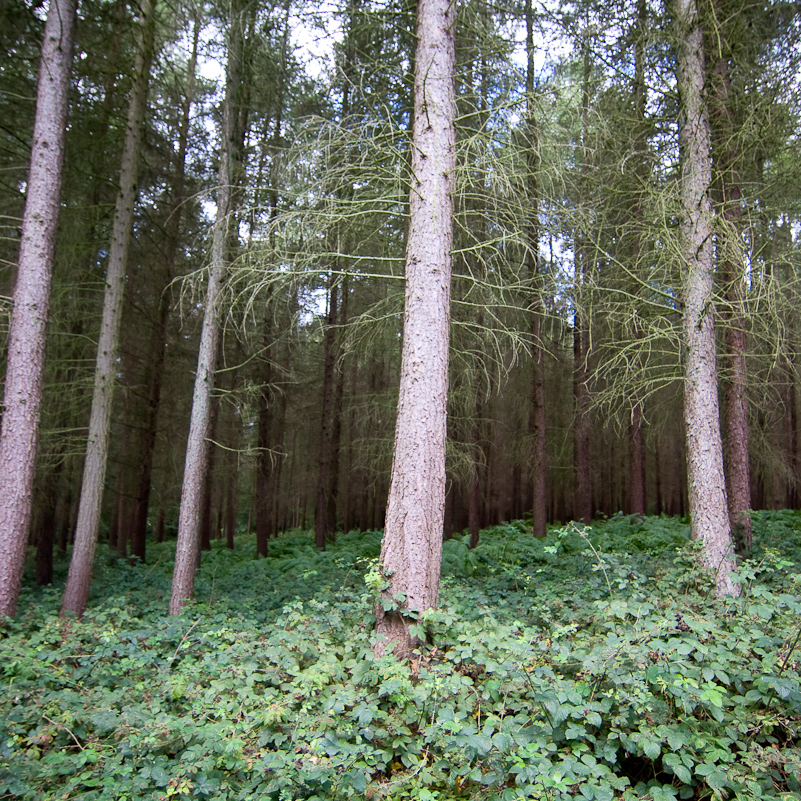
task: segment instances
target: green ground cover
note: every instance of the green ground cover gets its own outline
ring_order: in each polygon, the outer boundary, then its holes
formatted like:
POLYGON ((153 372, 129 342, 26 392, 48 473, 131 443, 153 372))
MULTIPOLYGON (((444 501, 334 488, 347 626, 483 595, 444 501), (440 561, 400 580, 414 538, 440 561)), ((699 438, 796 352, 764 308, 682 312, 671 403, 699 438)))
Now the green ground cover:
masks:
POLYGON ((43 799, 374 799, 644 799, 767 798, 800 799, 801 651, 801 515, 781 512, 755 515, 755 552, 741 564, 742 599, 716 600, 709 580, 696 569, 686 525, 677 519, 616 517, 585 531, 572 526, 535 541, 520 522, 484 530, 474 552, 458 539, 445 543, 440 610, 418 625, 426 641, 411 666, 371 655, 372 597, 368 579, 380 545, 380 533, 348 534, 322 554, 314 549, 312 534, 296 532, 271 542, 271 558, 255 561, 253 538, 240 537, 233 553, 218 544, 204 557, 197 584, 197 601, 179 617, 166 617, 173 543, 153 547, 150 565, 131 565, 111 555, 99 558, 90 609, 82 621, 58 619, 61 587, 24 591, 17 620, 0 632, 0 798, 43 799))

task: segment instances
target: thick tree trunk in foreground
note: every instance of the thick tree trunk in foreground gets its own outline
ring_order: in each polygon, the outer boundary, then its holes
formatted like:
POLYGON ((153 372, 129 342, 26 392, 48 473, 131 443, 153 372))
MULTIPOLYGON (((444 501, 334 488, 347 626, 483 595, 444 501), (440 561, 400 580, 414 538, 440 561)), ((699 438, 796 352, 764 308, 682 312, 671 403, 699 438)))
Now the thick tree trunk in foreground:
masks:
POLYGON ((713 308, 713 252, 712 229, 713 214, 709 194, 712 179, 710 126, 704 88, 705 75, 702 34, 695 0, 676 0, 675 8, 678 27, 678 83, 681 116, 679 134, 682 157, 681 187, 684 216, 682 223, 684 318, 684 414, 687 451, 688 489, 692 537, 702 543, 702 563, 714 574, 718 595, 739 595, 740 587, 731 580, 735 566, 727 502, 719 412, 713 308))
POLYGON ((140 7, 138 42, 132 93, 128 113, 120 176, 120 187, 116 204, 107 270, 102 319, 98 344, 94 386, 86 455, 75 540, 61 611, 83 615, 88 600, 93 562, 99 526, 107 461, 109 436, 125 279, 142 140, 155 28, 152 0, 143 0, 140 7))
POLYGON ((13 309, 10 326, 0 442, 0 618, 15 615, 27 545, 38 444, 46 335, 53 258, 58 217, 76 0, 51 0, 43 37, 32 150, 13 309))
POLYGON ((453 192, 455 165, 455 35, 456 3, 451 0, 422 0, 418 3, 412 162, 412 190, 410 196, 410 223, 406 259, 406 294, 401 374, 392 475, 380 561, 381 572, 386 585, 376 606, 377 656, 390 650, 400 657, 407 657, 416 645, 409 628, 412 618, 437 605, 439 586, 445 492, 445 455, 450 305, 451 251, 453 236, 453 192))

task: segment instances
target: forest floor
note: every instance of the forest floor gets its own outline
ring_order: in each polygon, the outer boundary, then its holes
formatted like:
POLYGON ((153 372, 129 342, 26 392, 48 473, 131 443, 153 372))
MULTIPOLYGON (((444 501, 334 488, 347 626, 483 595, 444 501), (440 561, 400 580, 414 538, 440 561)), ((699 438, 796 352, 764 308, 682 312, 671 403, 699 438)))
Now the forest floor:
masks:
POLYGON ((371 654, 373 596, 363 580, 378 556, 381 532, 350 533, 319 553, 309 532, 291 532, 270 543, 270 558, 255 560, 255 538, 242 535, 231 552, 219 541, 202 559, 194 602, 179 617, 167 617, 174 543, 149 546, 149 564, 130 563, 107 551, 98 557, 90 607, 82 621, 58 619, 62 584, 36 589, 26 584, 17 619, 0 632, 0 799, 146 799, 347 799, 643 799, 801 799, 801 693, 798 686, 801 669, 801 516, 790 511, 754 514, 754 552, 740 564, 742 598, 717 600, 710 581, 697 567, 686 523, 677 519, 616 517, 587 529, 570 524, 537 541, 521 522, 486 529, 472 552, 460 538, 445 542, 440 609, 418 625, 426 640, 411 665, 371 654))

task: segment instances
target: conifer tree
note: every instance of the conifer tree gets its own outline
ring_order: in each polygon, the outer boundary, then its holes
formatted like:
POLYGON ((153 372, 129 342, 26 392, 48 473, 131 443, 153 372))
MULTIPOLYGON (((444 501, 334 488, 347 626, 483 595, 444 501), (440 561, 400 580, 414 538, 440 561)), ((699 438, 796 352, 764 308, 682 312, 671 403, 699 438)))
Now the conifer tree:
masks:
POLYGON ((680 101, 679 141, 682 149, 681 194, 683 213, 681 241, 684 335, 684 413, 692 537, 702 543, 702 563, 715 577, 718 595, 739 595, 739 586, 731 578, 735 566, 726 492, 719 410, 713 306, 713 247, 712 234, 713 214, 710 195, 712 181, 711 160, 711 135, 705 85, 706 78, 702 28, 695 0, 676 0, 678 90, 680 101))
POLYGON ((73 553, 62 603, 62 613, 71 612, 79 616, 85 611, 89 595, 92 569, 99 527, 108 454, 109 436, 127 263, 132 231, 134 206, 141 153, 155 31, 155 12, 153 0, 142 0, 139 10, 138 38, 133 84, 127 119, 111 242, 106 273, 103 312, 97 350, 94 387, 84 470, 73 553))
POLYGON ((76 0, 51 0, 43 36, 31 159, 9 341, 0 440, 0 617, 14 616, 20 589, 29 528, 38 443, 45 354, 46 327, 50 300, 50 288, 59 210, 76 0))
POLYGON ((455 167, 455 31, 456 3, 451 0, 422 0, 418 3, 409 231, 406 255, 406 285, 401 376, 391 485, 379 565, 383 583, 376 607, 376 655, 391 651, 400 657, 408 657, 416 644, 409 627, 414 618, 436 605, 438 599, 445 495, 445 452, 450 306, 451 250, 453 238, 453 186, 455 167))

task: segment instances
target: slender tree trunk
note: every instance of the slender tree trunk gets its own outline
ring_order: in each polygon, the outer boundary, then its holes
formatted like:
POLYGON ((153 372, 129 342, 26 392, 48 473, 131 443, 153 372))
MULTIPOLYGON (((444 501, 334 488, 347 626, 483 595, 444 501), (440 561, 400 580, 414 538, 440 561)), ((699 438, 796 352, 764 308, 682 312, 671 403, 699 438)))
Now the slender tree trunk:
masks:
POLYGON ((146 545, 147 523, 155 447, 158 430, 158 413, 160 405, 165 358, 167 326, 169 311, 168 289, 165 284, 159 303, 158 316, 151 343, 151 352, 152 358, 149 370, 147 403, 141 437, 141 460, 136 469, 136 482, 132 518, 130 529, 131 554, 144 561, 146 560, 146 545))
POLYGON ((687 454, 688 488, 692 537, 702 542, 702 563, 714 574, 718 595, 738 595, 740 588, 731 578, 735 566, 727 501, 719 414, 713 305, 713 276, 712 208, 709 194, 712 181, 710 127, 704 87, 705 75, 702 32, 695 0, 676 0, 675 7, 678 29, 678 83, 681 116, 679 138, 682 154, 681 188, 684 217, 682 222, 684 327, 684 414, 687 454))
MULTIPOLYGON (((231 73, 230 66, 222 123, 217 195, 217 211, 212 244, 212 260, 209 275, 194 390, 180 507, 178 534, 169 614, 178 614, 193 596, 195 575, 199 555, 201 520, 204 509, 204 489, 208 481, 210 444, 209 440, 212 410, 212 396, 220 334, 220 319, 223 283, 226 272, 226 247, 228 243, 231 211, 230 194, 233 173, 230 153, 233 124, 231 73)), ((238 15, 234 14, 229 35, 229 62, 232 57, 231 43, 236 36, 238 15)))
POLYGON ((133 212, 142 143, 155 29, 155 20, 152 0, 141 0, 133 89, 128 114, 120 177, 120 188, 116 204, 106 278, 102 321, 98 343, 94 386, 86 455, 74 547, 61 610, 82 616, 88 600, 94 556, 100 520, 107 461, 109 433, 114 391, 114 383, 124 291, 125 275, 132 230, 133 212))
POLYGON ((335 371, 337 366, 336 344, 338 316, 339 277, 331 270, 329 277, 328 311, 324 339, 324 354, 322 398, 322 418, 315 518, 315 541, 318 548, 325 549, 326 540, 333 528, 333 522, 329 516, 330 501, 329 497, 331 480, 330 474, 332 469, 332 429, 334 422, 335 371))
POLYGON ((406 258, 406 293, 401 374, 392 475, 380 561, 381 572, 386 585, 376 606, 376 654, 381 657, 388 648, 400 657, 408 657, 416 643, 408 628, 413 617, 437 605, 439 585, 445 491, 445 456, 450 304, 451 252, 453 237, 453 194, 455 167, 455 37, 456 3, 452 0, 419 0, 417 11, 417 27, 410 219, 406 258))
POLYGON ((73 526, 74 492, 75 459, 70 459, 70 464, 58 523, 58 549, 60 554, 65 554, 68 544, 72 537, 73 526))
MULTIPOLYGON (((789 399, 789 416, 790 464, 792 479, 790 503, 790 508, 797 509, 799 500, 799 476, 798 415, 797 380, 795 366, 789 358, 785 364, 788 385, 789 399)), ((789 332, 792 336, 792 325, 789 332)))
POLYGON ((176 271, 176 264, 180 245, 181 225, 185 203, 186 159, 194 89, 199 36, 201 23, 198 16, 194 25, 192 49, 186 72, 186 87, 183 101, 170 209, 167 219, 163 285, 160 297, 156 323, 151 341, 152 357, 149 370, 147 408, 142 437, 142 460, 139 467, 135 506, 131 531, 131 553, 144 561, 146 557, 146 537, 154 454, 158 429, 158 415, 160 406, 167 340, 167 327, 170 305, 169 284, 176 271))
POLYGON ((228 480, 226 498, 226 515, 225 522, 226 546, 229 550, 233 550, 235 546, 236 523, 237 513, 237 489, 236 472, 231 471, 228 476, 228 480))
POLYGON ((655 483, 656 505, 655 511, 657 515, 662 515, 664 511, 663 498, 662 475, 662 469, 661 457, 662 451, 660 448, 659 441, 657 438, 655 449, 655 483))
POLYGON ((527 125, 528 139, 527 148, 529 221, 528 226, 528 266, 532 289, 531 332, 533 346, 531 408, 529 426, 532 436, 533 509, 532 532, 537 537, 545 536, 547 520, 547 440, 544 369, 544 344, 542 340, 543 300, 543 278, 541 260, 539 256, 539 197, 538 174, 540 162, 539 151, 539 138, 535 110, 534 92, 535 78, 534 17, 531 0, 525 0, 527 63, 526 85, 527 95, 527 125))
POLYGON ((14 616, 20 591, 30 523, 39 434, 47 322, 54 250, 57 231, 76 0, 51 0, 43 36, 32 147, 18 268, 10 327, 0 440, 0 618, 14 616))
POLYGON ((260 378, 261 384, 258 399, 258 420, 256 470, 256 544, 257 556, 268 557, 270 530, 270 512, 272 504, 270 481, 274 466, 273 462, 275 455, 271 450, 273 407, 271 349, 269 342, 270 330, 265 333, 265 347, 260 378))
MULTIPOLYGON (((359 483, 356 479, 353 453, 354 449, 354 439, 356 428, 356 411, 355 404, 352 400, 349 411, 347 433, 346 460, 346 475, 344 493, 343 522, 343 529, 346 534, 354 527, 355 494, 359 483)), ((358 382, 358 363, 354 360, 351 367, 350 383, 351 387, 351 399, 355 395, 358 382)))
MULTIPOLYGON (((217 448, 215 444, 217 437, 217 423, 219 411, 219 398, 212 397, 207 432, 208 445, 206 455, 206 461, 201 496, 201 508, 199 536, 200 551, 207 551, 211 550, 213 508, 214 508, 215 471, 217 448)), ((198 554, 198 565, 201 558, 198 554)))
POLYGON ((644 515, 646 511, 645 482, 645 450, 642 423, 642 412, 639 403, 634 403, 631 409, 631 420, 629 426, 629 513, 636 515, 644 515))
POLYGON ((473 424, 471 440, 472 462, 472 468, 469 485, 468 496, 468 516, 469 548, 475 548, 478 544, 481 525, 481 485, 480 474, 483 458, 483 450, 481 444, 481 429, 480 424, 481 404, 477 397, 474 413, 476 418, 473 424))
MULTIPOLYGON (((728 371, 724 386, 723 426, 724 434, 724 456, 729 513, 732 529, 746 550, 750 552, 752 539, 751 520, 747 368, 746 363, 747 344, 746 321, 744 311, 745 280, 741 239, 742 219, 742 198, 737 163, 739 154, 736 149, 732 89, 727 55, 722 55, 713 67, 711 85, 712 144, 716 171, 716 201, 723 224, 717 227, 716 246, 719 270, 723 284, 726 303, 722 315, 726 325, 724 339, 728 371)), ((717 32, 716 48, 728 46, 717 32)))
MULTIPOLYGON (((590 466, 590 440, 589 395, 587 369, 587 352, 588 328, 587 311, 584 307, 584 289, 589 268, 589 246, 584 235, 576 236, 575 249, 573 348, 574 441, 574 502, 573 517, 588 525, 592 522, 593 511, 590 466)), ((590 169, 587 143, 588 131, 590 63, 589 33, 585 31, 584 52, 584 70, 582 98, 582 175, 586 175, 590 169)))
POLYGON ((573 517, 588 525, 592 522, 592 495, 590 470, 589 407, 589 393, 587 385, 585 334, 583 319, 583 312, 579 310, 580 300, 576 304, 573 334, 573 387, 575 418, 574 423, 574 488, 573 517))
MULTIPOLYGON (((337 338, 334 391, 331 425, 330 450, 330 468, 328 472, 327 511, 327 517, 330 527, 329 538, 332 539, 337 526, 338 510, 341 442, 342 422, 342 413, 344 397, 345 373, 343 358, 342 331, 337 338)), ((338 328, 342 329, 347 323, 347 314, 349 291, 347 275, 344 275, 341 286, 341 299, 338 328)))
POLYGON ((63 460, 61 458, 47 478, 45 486, 45 491, 37 527, 36 548, 35 579, 37 585, 41 586, 51 584, 53 580, 53 553, 54 549, 60 486, 62 482, 63 460))
MULTIPOLYGON (((271 316, 274 293, 271 287, 265 304, 264 343, 260 378, 261 386, 258 399, 258 419, 256 473, 256 500, 255 507, 257 556, 268 556, 269 538, 275 531, 278 512, 277 477, 278 473, 277 452, 273 446, 274 408, 276 397, 272 383, 273 338, 274 334, 271 316)), ((281 65, 271 146, 271 165, 269 193, 271 215, 271 249, 275 246, 275 226, 278 215, 279 194, 278 189, 278 169, 282 132, 285 82, 290 29, 289 22, 290 0, 286 0, 281 65)), ((265 125, 265 139, 268 130, 265 125)))
MULTIPOLYGON (((634 48, 635 60, 635 75, 633 89, 633 99, 636 129, 635 134, 635 154, 634 175, 636 180, 633 215, 632 270, 639 273, 644 231, 644 200, 643 195, 647 181, 645 122, 646 102, 645 61, 645 41, 647 25, 647 0, 637 0, 637 19, 634 48)), ((628 509, 631 514, 644 515, 646 511, 645 455, 642 401, 639 391, 632 391, 629 430, 629 488, 628 509)), ((640 320, 635 316, 634 335, 639 342, 644 338, 640 320)), ((637 298, 640 294, 639 283, 634 285, 633 293, 637 298)))

